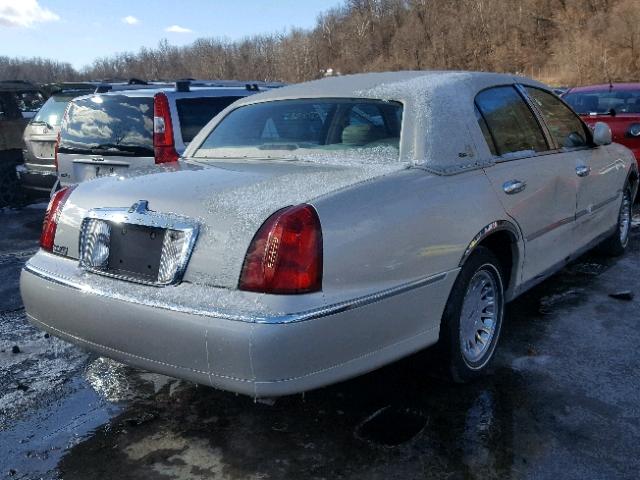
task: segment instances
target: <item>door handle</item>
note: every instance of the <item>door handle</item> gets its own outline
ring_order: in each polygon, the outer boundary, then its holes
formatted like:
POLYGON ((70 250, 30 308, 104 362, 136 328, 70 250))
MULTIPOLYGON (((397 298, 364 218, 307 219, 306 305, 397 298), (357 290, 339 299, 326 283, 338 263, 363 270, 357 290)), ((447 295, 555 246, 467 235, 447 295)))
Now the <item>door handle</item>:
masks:
POLYGON ((518 180, 511 180, 503 183, 503 189, 505 193, 510 195, 518 193, 523 191, 526 187, 526 182, 518 180))
POLYGON ((576 167, 576 174, 580 177, 585 177, 589 175, 591 171, 590 167, 585 165, 581 165, 576 167))

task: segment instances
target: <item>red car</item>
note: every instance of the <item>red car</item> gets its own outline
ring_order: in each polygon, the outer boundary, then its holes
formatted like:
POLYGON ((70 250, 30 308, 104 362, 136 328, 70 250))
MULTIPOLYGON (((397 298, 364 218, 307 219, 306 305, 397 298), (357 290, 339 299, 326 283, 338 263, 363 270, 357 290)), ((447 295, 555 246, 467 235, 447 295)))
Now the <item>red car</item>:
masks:
POLYGON ((592 128, 597 121, 605 122, 610 126, 613 136, 613 141, 621 144, 631 149, 640 165, 640 83, 614 83, 612 84, 596 85, 571 88, 563 95, 563 99, 577 112, 588 125, 592 128))

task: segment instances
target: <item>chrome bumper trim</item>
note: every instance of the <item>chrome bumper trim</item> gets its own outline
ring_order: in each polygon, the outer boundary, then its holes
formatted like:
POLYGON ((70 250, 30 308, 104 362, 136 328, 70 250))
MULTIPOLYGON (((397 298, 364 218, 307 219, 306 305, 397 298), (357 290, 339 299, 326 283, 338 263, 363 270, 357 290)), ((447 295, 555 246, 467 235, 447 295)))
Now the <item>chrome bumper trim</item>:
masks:
POLYGON ((390 297, 398 295, 442 281, 447 277, 448 271, 409 282, 377 292, 345 301, 305 311, 292 313, 266 315, 237 313, 227 309, 212 310, 212 309, 204 310, 176 304, 161 304, 149 302, 143 298, 116 296, 111 292, 106 292, 83 284, 74 279, 59 275, 27 263, 23 268, 23 272, 29 273, 47 281, 83 292, 113 299, 181 313, 249 323, 284 324, 312 320, 344 312, 384 300, 390 297))

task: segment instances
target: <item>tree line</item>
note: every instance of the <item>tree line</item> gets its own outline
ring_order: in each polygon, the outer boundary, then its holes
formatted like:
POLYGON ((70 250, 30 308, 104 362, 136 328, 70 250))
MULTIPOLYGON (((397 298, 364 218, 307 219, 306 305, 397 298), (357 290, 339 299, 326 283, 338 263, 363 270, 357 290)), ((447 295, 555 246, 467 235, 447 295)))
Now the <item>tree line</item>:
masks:
POLYGON ((155 48, 142 48, 137 52, 120 53, 98 59, 78 72, 68 64, 46 59, 15 59, 0 57, 0 78, 17 78, 42 82, 85 79, 124 79, 133 77, 154 80, 182 78, 299 81, 318 78, 329 73, 348 73, 389 70, 423 69, 472 70, 518 73, 557 85, 568 85, 613 81, 640 81, 640 0, 345 0, 344 4, 320 14, 314 27, 308 30, 294 28, 285 33, 260 34, 236 42, 214 37, 198 39, 188 46, 176 47, 164 40, 155 48))

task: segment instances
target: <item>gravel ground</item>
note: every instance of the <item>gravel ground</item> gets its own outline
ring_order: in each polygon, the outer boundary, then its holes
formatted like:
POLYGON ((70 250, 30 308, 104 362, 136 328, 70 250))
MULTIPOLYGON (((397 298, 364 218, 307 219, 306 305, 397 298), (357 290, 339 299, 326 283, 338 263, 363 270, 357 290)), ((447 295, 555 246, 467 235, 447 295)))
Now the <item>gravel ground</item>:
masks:
POLYGON ((106 359, 96 357, 41 332, 26 322, 18 290, 19 269, 36 250, 44 204, 16 210, 0 210, 0 448, 0 478, 23 479, 185 478, 249 479, 311 478, 389 479, 592 478, 637 478, 640 467, 640 361, 636 353, 640 342, 640 218, 636 217, 629 253, 613 261, 589 254, 510 305, 499 351, 490 375, 468 386, 443 383, 429 367, 431 352, 420 354, 359 378, 324 389, 271 402, 261 402, 131 368, 106 359), (629 289, 637 295, 633 300, 612 299, 608 294, 629 289))

